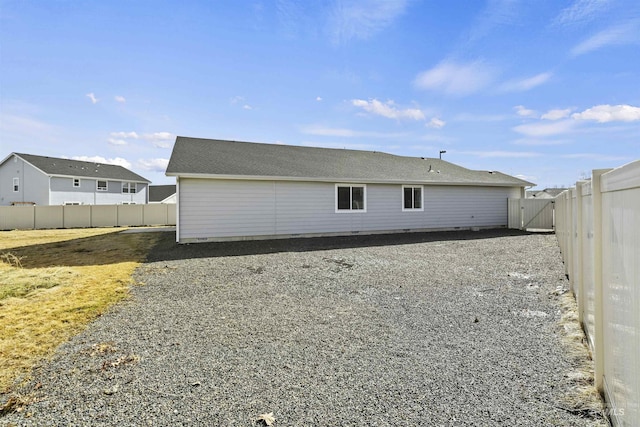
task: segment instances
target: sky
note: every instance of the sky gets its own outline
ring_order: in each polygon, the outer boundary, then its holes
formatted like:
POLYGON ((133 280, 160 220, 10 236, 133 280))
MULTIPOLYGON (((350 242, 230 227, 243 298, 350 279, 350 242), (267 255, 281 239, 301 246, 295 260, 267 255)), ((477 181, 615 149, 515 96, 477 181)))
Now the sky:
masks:
POLYGON ((15 152, 120 164, 159 185, 176 182, 164 173, 176 136, 379 151, 408 156, 441 158, 471 169, 500 171, 536 183, 538 188, 571 186, 595 169, 617 167, 640 158, 640 2, 636 0, 336 0, 104 1, 78 0, 16 1, 0 0, 0 160, 15 152))

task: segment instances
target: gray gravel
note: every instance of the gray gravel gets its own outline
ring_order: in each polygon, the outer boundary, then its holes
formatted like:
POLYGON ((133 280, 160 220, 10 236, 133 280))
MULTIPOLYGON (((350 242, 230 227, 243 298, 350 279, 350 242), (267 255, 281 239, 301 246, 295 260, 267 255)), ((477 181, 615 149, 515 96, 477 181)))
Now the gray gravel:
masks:
POLYGON ((86 331, 60 348, 52 361, 37 369, 34 380, 23 391, 39 399, 23 411, 0 418, 0 423, 22 425, 77 425, 98 426, 159 425, 256 426, 259 415, 272 412, 278 426, 384 426, 441 425, 572 426, 607 425, 597 414, 567 408, 566 397, 575 391, 575 370, 588 363, 587 354, 569 355, 562 341, 558 287, 567 287, 554 235, 514 233, 503 231, 488 231, 190 245, 177 247, 168 232, 147 263, 139 268, 135 278, 144 285, 134 287, 131 298, 97 320, 86 331))

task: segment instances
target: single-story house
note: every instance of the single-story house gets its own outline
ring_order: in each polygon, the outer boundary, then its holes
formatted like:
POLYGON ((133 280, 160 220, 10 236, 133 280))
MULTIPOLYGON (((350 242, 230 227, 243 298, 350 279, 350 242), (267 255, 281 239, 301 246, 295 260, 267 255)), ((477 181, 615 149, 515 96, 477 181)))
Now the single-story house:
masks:
POLYGON ((176 203, 176 185, 149 185, 149 203, 158 203, 169 204, 176 203))
POLYGON ((506 227, 508 223, 508 198, 524 198, 526 188, 535 184, 498 172, 472 170, 435 158, 407 157, 380 152, 322 148, 177 137, 165 175, 175 177, 177 186, 177 227, 176 238, 179 243, 213 241, 398 232, 506 227))
POLYGON ((0 163, 0 206, 17 205, 93 205, 116 204, 146 204, 148 200, 148 187, 151 181, 121 166, 116 165, 74 160, 19 153, 12 153, 0 163))

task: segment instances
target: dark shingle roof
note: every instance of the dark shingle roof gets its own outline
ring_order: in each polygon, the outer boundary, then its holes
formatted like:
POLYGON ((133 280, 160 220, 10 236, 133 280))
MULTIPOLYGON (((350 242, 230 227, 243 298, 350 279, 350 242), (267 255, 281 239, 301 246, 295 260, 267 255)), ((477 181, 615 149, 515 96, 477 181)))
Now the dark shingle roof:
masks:
POLYGON ((49 175, 56 175, 80 177, 98 178, 110 180, 116 180, 142 182, 150 182, 149 180, 121 166, 108 164, 58 158, 20 153, 13 153, 49 175))
POLYGON ((149 202, 160 202, 164 200, 172 195, 176 193, 176 185, 150 185, 149 188, 149 202))
POLYGON ((233 176, 268 177, 290 179, 302 179, 355 182, 402 183, 436 183, 460 185, 519 186, 532 186, 532 183, 498 172, 474 171, 439 159, 399 156, 381 152, 322 148, 242 142, 181 137, 177 137, 167 169, 166 174, 170 176, 190 175, 195 176, 233 176))

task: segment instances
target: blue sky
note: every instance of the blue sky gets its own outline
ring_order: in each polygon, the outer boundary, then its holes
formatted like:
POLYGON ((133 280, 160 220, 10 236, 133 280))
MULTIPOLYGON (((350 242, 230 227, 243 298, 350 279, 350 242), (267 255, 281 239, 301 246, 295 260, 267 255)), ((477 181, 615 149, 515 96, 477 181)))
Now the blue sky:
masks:
POLYGON ((445 149, 444 159, 472 169, 497 170, 535 182, 539 188, 571 185, 597 168, 616 167, 640 158, 640 3, 636 0, 557 0, 429 1, 408 0, 134 1, 0 1, 0 159, 14 152, 103 161, 125 165, 158 185, 174 181, 163 174, 176 135, 233 140, 383 151, 401 155, 435 157, 445 149))

